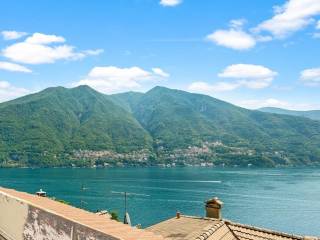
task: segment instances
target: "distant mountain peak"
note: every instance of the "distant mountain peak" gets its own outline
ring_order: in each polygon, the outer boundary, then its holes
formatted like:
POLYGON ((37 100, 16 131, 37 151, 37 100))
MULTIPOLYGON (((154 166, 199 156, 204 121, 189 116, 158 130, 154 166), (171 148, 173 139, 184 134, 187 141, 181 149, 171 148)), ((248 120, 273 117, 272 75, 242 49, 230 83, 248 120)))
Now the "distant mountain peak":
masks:
POLYGON ((147 90, 147 94, 148 92, 163 91, 175 91, 175 89, 171 89, 163 86, 156 86, 152 88, 148 91, 147 90))
POLYGON ((309 118, 313 120, 320 120, 320 110, 310 110, 306 111, 290 110, 281 108, 271 107, 266 107, 258 109, 260 111, 270 113, 287 115, 304 117, 309 118))
POLYGON ((87 85, 81 85, 77 86, 71 89, 76 89, 91 90, 95 90, 93 88, 87 85))

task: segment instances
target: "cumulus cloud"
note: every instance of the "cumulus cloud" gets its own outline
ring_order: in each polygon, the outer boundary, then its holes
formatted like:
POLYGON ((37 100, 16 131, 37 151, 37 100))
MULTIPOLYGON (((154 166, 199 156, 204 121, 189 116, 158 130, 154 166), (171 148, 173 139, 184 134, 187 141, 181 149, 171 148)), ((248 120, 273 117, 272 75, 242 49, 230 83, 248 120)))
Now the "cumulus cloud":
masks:
POLYGON ((160 0, 160 5, 168 7, 173 7, 178 5, 183 2, 181 1, 183 0, 160 0))
POLYGON ((9 82, 5 81, 0 81, 0 102, 2 102, 14 99, 30 93, 30 91, 26 89, 13 86, 9 82))
POLYGON ((1 33, 3 37, 4 40, 13 40, 18 39, 28 34, 25 32, 9 31, 2 31, 1 33))
POLYGON ((226 30, 217 30, 212 33, 206 37, 206 39, 218 45, 237 50, 244 50, 249 49, 255 46, 256 45, 256 41, 254 37, 248 33, 242 30, 242 26, 247 22, 243 19, 236 19, 230 21, 230 29, 226 30))
POLYGON ((229 81, 219 81, 211 84, 204 82, 194 82, 189 86, 189 90, 197 92, 206 93, 218 92, 225 91, 231 91, 241 87, 245 87, 251 89, 261 89, 270 86, 273 80, 277 73, 266 67, 260 65, 246 64, 236 64, 226 67, 220 74, 219 72, 218 77, 223 78, 229 79, 229 81))
POLYGON ((258 89, 267 87, 270 85, 277 73, 266 67, 260 65, 246 64, 235 64, 227 67, 220 73, 217 75, 221 78, 225 78, 236 79, 237 83, 241 86, 243 86, 254 89, 258 89))
MULTIPOLYGON (((316 24, 316 29, 320 29, 320 21, 316 22, 314 18, 315 17, 320 14, 320 0, 288 0, 283 6, 275 6, 273 17, 262 22, 255 27, 250 29, 247 31, 243 30, 243 26, 246 21, 242 19, 230 20, 230 29, 219 29, 207 36, 207 39, 217 44, 218 45, 237 50, 244 50, 252 48, 259 42, 266 42, 271 40, 284 38, 297 31, 302 29, 311 24, 316 24)), ((317 38, 320 34, 316 33, 312 35, 317 38)))
POLYGON ((255 46, 256 42, 254 38, 249 34, 241 30, 230 29, 228 30, 218 30, 207 36, 207 39, 217 44, 218 45, 237 50, 244 50, 249 49, 255 46))
POLYGON ((0 61, 0 70, 5 70, 14 72, 18 72, 31 73, 32 71, 32 70, 24 66, 17 64, 8 62, 0 61))
POLYGON ((307 85, 312 86, 320 86, 320 68, 309 68, 311 69, 306 69, 302 71, 301 70, 300 77, 301 81, 307 85))
POLYGON ((40 33, 35 33, 27 38, 23 42, 19 42, 11 45, 2 50, 3 57, 4 56, 12 61, 29 64, 38 64, 53 63, 59 60, 74 60, 81 59, 89 55, 96 55, 101 53, 103 51, 101 49, 95 50, 75 51, 75 47, 69 45, 63 44, 66 41, 63 37, 54 35, 48 35, 40 33))
POLYGON ((31 44, 43 44, 58 43, 65 42, 65 39, 63 37, 54 35, 48 35, 40 33, 34 33, 34 34, 26 39, 25 42, 31 44))
POLYGON ((270 32, 274 36, 278 38, 282 38, 287 36, 290 34, 302 29, 308 25, 314 22, 313 17, 320 14, 320 0, 289 0, 283 5, 274 7, 274 16, 270 19, 263 22, 256 27, 255 31, 259 32, 264 31, 270 32))
POLYGON ((160 80, 169 76, 169 74, 164 71, 160 68, 154 68, 150 71, 148 71, 136 66, 127 68, 123 68, 112 66, 105 66, 103 67, 94 67, 89 73, 87 77, 74 84, 75 86, 80 85, 88 85, 94 88, 99 91, 106 93, 112 93, 127 90, 131 90, 138 89, 142 86, 142 82, 150 81, 155 80, 160 80))
POLYGON ((170 74, 169 74, 161 69, 162 68, 152 68, 153 73, 162 77, 166 78, 170 76, 170 74))

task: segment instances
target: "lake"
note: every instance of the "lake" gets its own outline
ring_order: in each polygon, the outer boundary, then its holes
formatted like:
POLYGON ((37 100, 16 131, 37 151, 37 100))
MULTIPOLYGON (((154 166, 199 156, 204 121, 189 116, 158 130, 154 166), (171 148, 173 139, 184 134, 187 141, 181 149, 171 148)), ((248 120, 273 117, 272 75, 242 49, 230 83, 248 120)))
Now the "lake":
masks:
POLYGON ((92 211, 99 209, 105 209, 117 211, 122 219, 124 208, 124 196, 118 193, 123 191, 139 194, 128 196, 128 208, 132 222, 136 224, 140 223, 144 227, 151 225, 174 216, 177 210, 186 215, 204 215, 204 201, 217 195, 224 202, 223 217, 238 222, 303 235, 320 235, 320 173, 318 169, 243 169, 191 168, 127 168, 85 169, 0 169, 0 185, 5 187, 14 188, 18 190, 33 193, 42 188, 50 195, 69 202, 77 207, 81 205, 86 209, 92 211), (83 185, 86 190, 81 190, 83 185))

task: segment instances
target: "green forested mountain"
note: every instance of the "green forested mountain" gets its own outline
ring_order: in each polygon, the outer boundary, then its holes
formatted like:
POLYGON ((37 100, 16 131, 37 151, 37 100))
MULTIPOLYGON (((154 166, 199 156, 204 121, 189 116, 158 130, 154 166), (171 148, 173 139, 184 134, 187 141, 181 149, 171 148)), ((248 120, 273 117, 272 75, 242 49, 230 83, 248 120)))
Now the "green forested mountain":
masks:
POLYGON ((67 89, 60 87, 47 89, 41 92, 21 98, 5 103, 0 104, 0 142, 1 158, 5 159, 9 158, 21 162, 25 162, 29 165, 54 164, 63 164, 64 153, 70 153, 74 150, 82 149, 99 150, 105 149, 120 152, 132 151, 152 147, 152 139, 131 114, 118 106, 107 96, 97 92, 90 88, 85 86, 81 86, 73 89, 67 89))
POLYGON ((131 92, 106 96, 84 85, 73 89, 68 89, 60 87, 47 89, 41 92, 0 104, 0 161, 2 166, 44 166, 110 164, 172 164, 181 165, 212 164, 269 166, 284 165, 318 165, 320 161, 320 122, 301 117, 273 114, 244 109, 208 96, 160 87, 156 87, 144 94, 131 92))
POLYGON ((309 118, 315 120, 320 120, 320 110, 301 111, 297 111, 284 109, 271 107, 264 107, 266 108, 262 108, 258 109, 259 111, 271 113, 280 114, 290 115, 295 116, 299 116, 309 118))

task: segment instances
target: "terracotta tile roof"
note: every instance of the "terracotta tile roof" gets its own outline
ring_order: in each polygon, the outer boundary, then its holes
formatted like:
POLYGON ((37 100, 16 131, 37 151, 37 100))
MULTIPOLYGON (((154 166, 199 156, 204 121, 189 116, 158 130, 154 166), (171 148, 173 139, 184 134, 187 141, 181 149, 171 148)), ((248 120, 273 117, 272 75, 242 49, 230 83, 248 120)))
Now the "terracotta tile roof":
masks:
POLYGON ((280 232, 270 230, 241 224, 226 221, 226 224, 232 231, 237 237, 238 239, 243 240, 302 240, 305 238, 304 237, 296 235, 292 235, 280 232))
POLYGON ((187 240, 185 239, 203 240, 207 239, 209 240, 213 239, 218 240, 235 240, 237 239, 230 230, 223 222, 216 219, 204 218, 195 217, 187 216, 182 215, 180 218, 172 218, 152 226, 147 229, 157 234, 161 235, 167 240, 187 240))
POLYGON ((125 240, 163 240, 163 237, 150 232, 132 227, 96 214, 55 201, 45 197, 41 197, 34 195, 26 193, 0 187, 0 192, 13 197, 19 200, 28 204, 59 216, 68 220, 76 222, 79 224, 95 230, 110 236, 110 235, 118 239, 125 240))
POLYGON ((161 235, 167 240, 212 240, 320 240, 320 238, 312 237, 305 237, 278 232, 270 230, 232 222, 227 220, 221 220, 210 218, 193 217, 181 215, 181 218, 172 218, 152 226, 147 229, 161 235))
POLYGON ((221 222, 208 231, 204 233, 200 236, 195 239, 197 240, 233 240, 237 240, 237 239, 230 229, 228 228, 224 222, 221 222))

